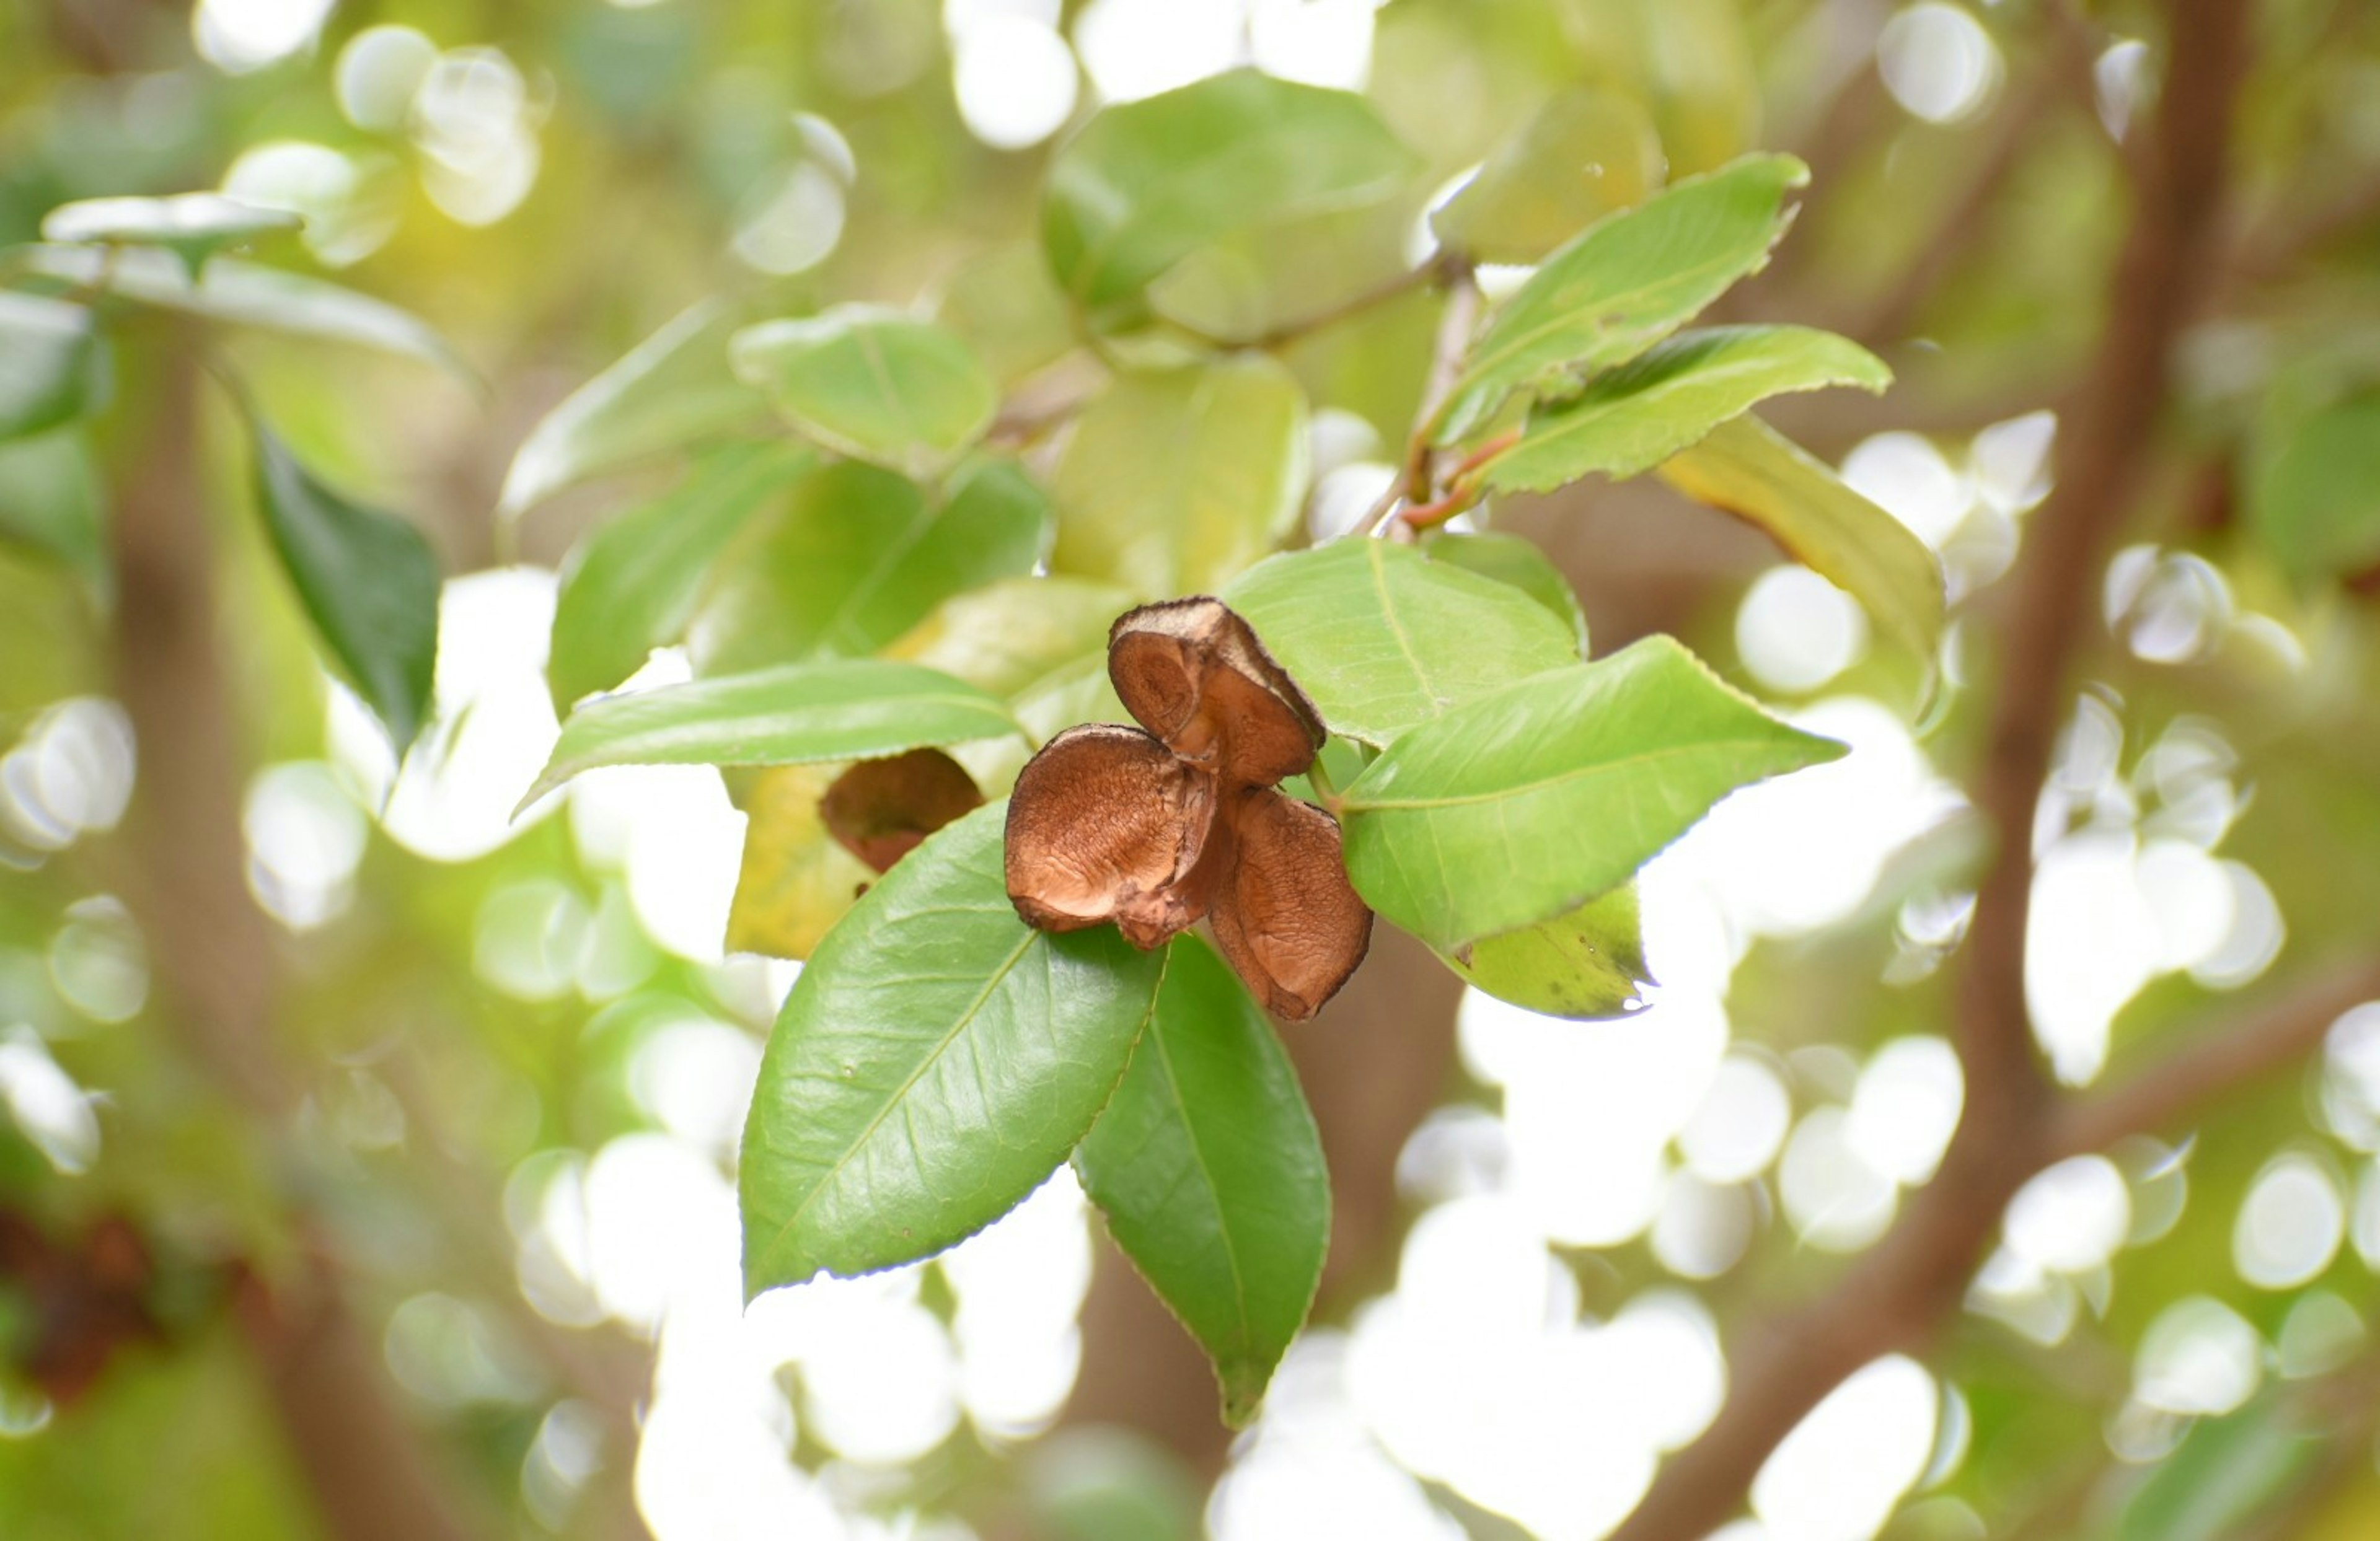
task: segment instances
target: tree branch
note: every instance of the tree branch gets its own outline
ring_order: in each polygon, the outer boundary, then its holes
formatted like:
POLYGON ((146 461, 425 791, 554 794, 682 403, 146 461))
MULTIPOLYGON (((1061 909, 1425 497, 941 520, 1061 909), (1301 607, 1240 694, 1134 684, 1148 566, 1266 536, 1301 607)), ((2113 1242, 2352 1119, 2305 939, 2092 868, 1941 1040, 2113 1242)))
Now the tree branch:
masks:
POLYGON ((1731 1519, 1771 1451, 1837 1384, 1876 1356, 1921 1345, 1955 1308, 2015 1189, 2042 1164, 2056 1104, 2034 1054, 2024 991, 2024 951, 2033 875, 2028 836, 2066 698, 2067 677, 2085 638, 2100 563, 2143 478, 2166 393, 2170 345, 2194 309, 2217 233, 2229 124, 2246 59, 2245 0, 2176 0, 2169 12, 2169 61, 2155 146, 2144 163, 2137 212, 2114 273, 2108 322, 2074 419, 2061 436, 2055 491, 2033 517, 2007 615, 2002 666, 1973 799, 1999 840, 1982 888, 1958 983, 1955 1034, 1967 1084, 1966 1109, 1940 1170, 1888 1235, 1824 1297, 1739 1351, 1732 1395, 1706 1436, 1670 1462, 1612 1541, 1692 1541, 1731 1519))
POLYGON ((2289 1067, 2320 1048, 2332 1023, 2353 1006, 2380 998, 2380 959, 2366 956, 2333 967, 2249 1018, 2197 1032, 2180 1048, 2122 1084, 2064 1108, 2054 1125, 2047 1156, 2052 1159, 2107 1148, 2125 1136, 2170 1130, 2240 1086, 2289 1067))

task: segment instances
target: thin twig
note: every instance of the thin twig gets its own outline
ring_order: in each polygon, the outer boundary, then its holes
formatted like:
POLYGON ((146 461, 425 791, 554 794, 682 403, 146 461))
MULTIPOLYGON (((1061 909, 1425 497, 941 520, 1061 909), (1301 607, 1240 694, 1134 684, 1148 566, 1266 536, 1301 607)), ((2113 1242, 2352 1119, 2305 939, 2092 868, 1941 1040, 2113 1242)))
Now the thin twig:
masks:
POLYGON ((1448 297, 1436 336, 1432 358, 1399 476, 1351 532, 1365 535, 1388 534, 1400 524, 1391 518, 1401 502, 1424 506, 1433 501, 1431 443, 1437 424, 1461 370, 1477 319, 1481 297, 1472 264, 1457 256, 1445 259, 1448 297))

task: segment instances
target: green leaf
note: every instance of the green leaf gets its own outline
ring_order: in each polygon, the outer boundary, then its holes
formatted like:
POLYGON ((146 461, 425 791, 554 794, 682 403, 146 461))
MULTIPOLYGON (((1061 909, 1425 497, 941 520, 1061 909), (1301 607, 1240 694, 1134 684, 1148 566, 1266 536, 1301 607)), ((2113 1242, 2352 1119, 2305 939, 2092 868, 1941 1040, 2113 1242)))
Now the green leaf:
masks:
POLYGON ((1536 542, 1522 537, 1491 531, 1476 533, 1443 532, 1427 540, 1423 551, 1431 562, 1463 569, 1518 588, 1538 601, 1574 636, 1577 653, 1584 658, 1588 649, 1588 630, 1583 608, 1568 580, 1536 542))
POLYGON ((1341 807, 1349 874, 1360 894, 1379 913, 1442 952, 1558 916, 1619 884, 1739 786, 1840 757, 1843 746, 1786 726, 1725 685, 1673 639, 1654 636, 1600 661, 1539 674, 1415 729, 1390 746, 1346 792, 1341 807))
POLYGON ((1807 182, 1806 167, 1789 155, 1747 156, 1715 173, 1677 183, 1637 207, 1599 221, 1554 253, 1499 310, 1472 346, 1433 436, 1442 444, 1462 437, 1490 418, 1513 392, 1558 392, 1593 371, 1630 359, 1678 329, 1738 280, 1762 267, 1790 222, 1783 195, 1807 182))
POLYGON ((2268 409, 2259 426, 2249 489, 2248 511, 2251 527, 2289 573, 2301 579, 2320 575, 2354 574, 2380 564, 2380 391, 2371 391, 2300 412, 2284 404, 2268 409))
POLYGON ((1361 96, 1285 81, 1244 68, 1099 113, 1051 159, 1042 219, 1044 243, 1060 285, 1102 330, 1140 320, 1140 291, 1193 250, 1236 230, 1381 200, 1396 192, 1417 164, 1361 96))
POLYGON ((52 209, 42 221, 41 236, 51 242, 147 246, 171 252, 194 277, 216 250, 247 243, 262 235, 298 229, 304 222, 292 212, 252 206, 213 192, 195 192, 164 197, 110 197, 69 202, 52 209))
POLYGON ((794 959, 808 959, 831 928, 879 876, 830 834, 820 815, 820 802, 843 767, 832 764, 775 766, 756 773, 738 801, 747 819, 739 874, 727 921, 725 948, 794 959))
POLYGON ((1916 658, 1930 675, 1944 617, 1945 600, 1941 567, 1932 552, 1900 521, 1843 483, 1831 470, 1749 414, 1728 423, 1659 467, 1659 476, 1690 498, 1744 518, 1766 531, 1796 559, 1858 599, 1882 632, 1916 658))
POLYGON ((1038 485, 1013 461, 988 458, 961 468, 944 488, 932 492, 880 467, 849 461, 827 464, 795 484, 782 507, 753 522, 720 564, 690 625, 689 640, 698 671, 710 673, 736 673, 816 656, 856 656, 876 652, 925 619, 941 601, 995 579, 1031 572, 1047 548, 1053 514, 1038 485))
POLYGON ((593 699, 571 712, 547 766, 522 802, 523 807, 574 776, 596 767, 626 764, 774 765, 871 758, 1018 732, 1017 724, 999 698, 937 672, 891 661, 861 659, 799 664, 593 699))
POLYGON ((580 541, 562 574, 552 628, 547 675, 558 709, 589 693, 615 686, 643 665, 651 649, 675 641, 685 630, 712 565, 747 521, 815 464, 814 453, 792 444, 754 444, 725 447, 700 460, 677 487, 647 505, 613 519, 580 541))
POLYGON ((1210 590, 1269 552, 1293 527, 1310 471, 1305 402, 1296 382, 1281 365, 1264 355, 1247 355, 1204 368, 1123 376, 1082 415, 1053 474, 1051 491, 1060 514, 1052 564, 1058 570, 1115 582, 1147 599, 1210 590))
POLYGON ((1064 665, 1094 653, 1103 659, 1111 625, 1135 603, 1130 593, 1112 586, 1079 577, 1004 578, 943 601, 930 616, 885 649, 885 655, 941 671, 999 695, 1014 698, 1064 665))
POLYGON ((0 541, 23 547, 60 562, 95 590, 103 588, 108 576, 103 529, 101 479, 87 438, 80 429, 69 427, 0 443, 0 541))
POLYGON ((349 501, 318 480, 294 459, 260 419, 252 419, 256 458, 256 490, 273 548, 317 633, 382 722, 401 758, 429 716, 436 660, 441 579, 434 555, 418 529, 395 516, 349 501))
POLYGON ((1118 1244, 1209 1355, 1222 1389, 1224 1422, 1238 1428, 1253 1419, 1271 1375, 1311 1305, 1329 1241, 1330 1194, 1319 1136, 1294 1071, 1266 1016, 1231 971, 1202 940, 1186 935, 1173 940, 1155 1008, 1122 1083, 1075 1155, 1075 1169, 1118 1244))
POLYGON ((1057 936, 1026 928, 1007 898, 1003 872, 1005 803, 989 805, 937 833, 893 867, 820 944, 797 980, 769 1041, 743 1142, 739 1175, 747 1293, 808 1280, 820 1268, 849 1277, 921 1258, 958 1242, 1006 1212, 1050 1175, 1081 1139, 1121 1079, 1156 997, 1165 955, 1135 952, 1111 927, 1057 936))
POLYGON ((1275 556, 1243 576, 1222 597, 1254 626, 1267 648, 1311 698, 1333 734, 1384 746, 1417 725, 1533 674, 1578 662, 1576 635, 1536 600, 1517 588, 1385 540, 1351 538, 1312 550, 1275 556))
POLYGON ((1014 241, 992 248, 953 274, 936 306, 936 319, 974 348, 997 380, 1013 384, 1070 352, 1076 343, 1073 318, 1064 295, 1058 290, 1038 242, 1014 241))
POLYGON ((0 291, 0 441, 36 434, 73 419, 90 409, 99 393, 100 348, 94 319, 87 307, 42 297, 0 291))
POLYGON ((1890 383, 1890 370, 1863 346, 1830 333, 1794 326, 1743 326, 1692 331, 1670 338, 1641 357, 1594 380, 1578 396, 1534 407, 1519 443, 1488 462, 1484 479, 1499 491, 1549 491, 1597 472, 1618 480, 1638 474, 1694 444, 1769 395, 1848 384, 1880 393, 1890 383))
POLYGON ((1638 987, 1653 982, 1644 956, 1636 891, 1633 883, 1625 883, 1568 913, 1531 927, 1482 939, 1464 949, 1440 955, 1456 975, 1489 995, 1548 1015, 1581 1020, 1619 1018, 1639 1002, 1638 987))
POLYGON ((732 308, 709 300, 684 312, 561 402, 532 430, 515 455, 500 496, 500 512, 511 517, 570 485, 701 443, 765 429, 772 422, 765 398, 734 376, 727 360, 727 339, 743 322, 732 308))
POLYGON ((2197 1423, 2132 1495, 2125 1506, 2117 1531, 2118 1541, 2220 1541, 2256 1532, 2253 1522, 2272 1511, 2310 1475, 2328 1443, 2311 1431, 2292 1426, 2288 1413, 2269 1397, 2227 1416, 2197 1423))
POLYGON ((1535 263, 1597 218, 1639 203, 1663 181, 1664 164, 1660 139, 1645 108, 1633 97, 1612 91, 1573 86, 1558 93, 1492 153, 1475 176, 1430 216, 1431 227, 1444 244, 1480 261, 1535 263))
POLYGON ((1342 210, 1233 232, 1196 249, 1148 287, 1147 301, 1154 314, 1204 339, 1263 346, 1266 340, 1300 332, 1315 318, 1339 310, 1409 271, 1402 253, 1411 224, 1411 211, 1395 202, 1342 210))
POLYGON ((176 256, 161 250, 126 249, 111 252, 90 248, 36 247, 19 249, 18 256, 28 271, 148 305, 222 322, 359 346, 430 363, 468 380, 476 378, 470 368, 437 332, 407 310, 327 281, 225 257, 211 261, 196 282, 176 256))
POLYGON ((772 320, 744 328, 730 340, 730 358, 738 376, 763 392, 785 419, 829 450, 884 465, 920 479, 935 476, 983 433, 998 406, 998 386, 965 342, 938 325, 876 305, 844 305, 808 318, 772 320))

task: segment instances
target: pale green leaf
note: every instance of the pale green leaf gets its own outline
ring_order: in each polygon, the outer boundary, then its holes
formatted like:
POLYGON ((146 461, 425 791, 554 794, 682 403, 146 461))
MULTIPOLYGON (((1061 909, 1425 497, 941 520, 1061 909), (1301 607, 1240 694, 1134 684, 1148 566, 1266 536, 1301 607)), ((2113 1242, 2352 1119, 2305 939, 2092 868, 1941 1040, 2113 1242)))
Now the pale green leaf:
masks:
POLYGON ((0 541, 30 550, 61 563, 95 591, 104 588, 108 564, 102 523, 102 482, 87 437, 80 428, 67 427, 0 443, 0 541))
POLYGON ((768 1044, 742 1145, 739 1178, 747 1293, 808 1280, 821 1268, 850 1277, 933 1255, 1001 1217, 1049 1176, 1081 1139, 1118 1084, 1154 1003, 1164 954, 1136 953, 1111 927, 1056 936, 1025 927, 1006 895, 1003 871, 1005 803, 988 806, 940 831, 894 866, 823 940, 797 979, 768 1044))
POLYGON ((580 541, 562 573, 546 673, 558 708, 618 684, 642 666, 652 648, 677 641, 690 618, 710 570, 746 523, 814 464, 814 453, 796 445, 758 443, 725 447, 699 460, 681 483, 664 495, 599 528, 580 541))
POLYGON ((1210 590, 1269 552, 1294 524, 1305 492, 1309 465, 1305 397, 1287 370, 1266 356, 1248 355, 1203 368, 1123 376, 1083 413, 1051 479, 1060 521, 1051 564, 1060 571, 1111 581, 1148 599, 1210 590))
POLYGON ((1617 480, 1637 475, 1704 439, 1716 428, 1771 395, 1847 384, 1880 394, 1891 382, 1889 369, 1859 345, 1830 333, 1795 326, 1742 326, 1690 331, 1668 339, 1636 359, 1601 375, 1571 399, 1541 403, 1532 410, 1519 443, 1487 463, 1485 481, 1500 491, 1549 491, 1597 472, 1617 480))
POLYGON ((1578 661, 1576 637, 1537 601, 1517 588, 1385 540, 1351 538, 1320 548, 1276 556, 1245 574, 1223 594, 1315 704, 1333 734, 1384 746, 1413 727, 1533 674, 1578 661))
POLYGON ((832 764, 772 766, 753 774, 737 802, 747 818, 739 873, 727 920, 725 949, 799 960, 808 959, 856 898, 877 880, 879 874, 832 837, 820 816, 820 802, 843 767, 832 764))
POLYGON ((1840 757, 1842 746, 1788 727, 1723 684, 1673 639, 1655 636, 1599 661, 1543 673, 1449 713, 1399 739, 1345 792, 1341 809, 1349 873, 1358 892, 1378 913, 1443 952, 1558 916, 1621 883, 1736 787, 1840 757))
POLYGON ((952 277, 934 308, 937 321, 967 342, 998 381, 1012 383, 1055 361, 1076 346, 1074 321, 1064 295, 1056 286, 1039 244, 1019 240, 995 247, 971 261, 952 277))
POLYGON ((1103 329, 1138 320, 1140 291, 1198 247, 1237 230, 1372 201, 1392 195, 1415 170, 1416 162, 1359 95, 1297 84, 1244 68, 1101 111, 1051 159, 1042 219, 1044 244, 1060 285, 1103 329))
POLYGON ((1173 940, 1156 1006, 1123 1080, 1074 1157, 1076 1171, 1120 1247, 1207 1352, 1222 1390, 1224 1421, 1236 1428, 1252 1420, 1280 1357, 1303 1324, 1316 1291, 1329 1239, 1330 1194, 1319 1136, 1291 1062, 1263 1012, 1207 943, 1186 934, 1173 940))
POLYGON ((395 516, 352 502, 319 481, 293 458, 260 419, 254 421, 255 488, 272 544, 319 637, 384 726, 401 757, 426 720, 431 703, 442 581, 435 559, 420 532, 395 516))
POLYGON ((1645 108, 1635 98, 1616 91, 1573 86, 1556 94, 1493 152, 1472 180, 1431 215, 1431 226, 1443 243, 1479 261, 1535 263, 1596 219, 1643 201, 1663 181, 1664 164, 1660 139, 1645 108))
POLYGON ((1900 521, 1843 483, 1832 471, 1751 415, 1725 424, 1659 467, 1660 477, 1690 498, 1744 518, 1767 532, 1790 554, 1859 600, 1881 632, 1908 651, 1930 674, 1944 618, 1944 588, 1940 565, 1932 552, 1900 521))
POLYGON ((2287 571, 2301 579, 2320 575, 2352 575, 2380 564, 2380 390, 2297 411, 2289 404, 2268 408, 2259 425, 2248 491, 2250 526, 2287 571))
POLYGON ((743 322, 733 309, 714 300, 687 309, 565 398, 537 424, 514 455, 500 498, 501 511, 510 516, 577 482, 703 443, 762 430, 772 421, 764 397, 735 377, 727 363, 727 339, 743 322))
POLYGON ((1645 961, 1635 886, 1626 883, 1554 919, 1480 940, 1443 957, 1453 972, 1485 993, 1543 1014, 1584 1021, 1621 1017, 1640 1001, 1639 986, 1654 982, 1645 961))
POLYGON ((1682 326, 1737 281, 1760 268, 1790 222, 1783 197, 1807 180, 1806 167, 1789 155, 1748 156, 1718 172, 1679 182, 1634 208, 1595 224, 1547 259, 1526 284, 1500 307, 1470 348, 1435 432, 1439 443, 1451 443, 1490 418, 1513 392, 1560 392, 1594 371, 1632 358, 1682 326))
POLYGON ((96 324, 88 307, 43 297, 0 291, 0 441, 35 434, 65 423, 91 409, 99 392, 100 351, 96 324))
POLYGON ((861 658, 797 664, 588 700, 568 717, 548 764, 523 800, 523 807, 562 783, 592 768, 625 764, 774 765, 870 758, 1018 732, 1017 723, 999 698, 944 674, 903 662, 861 658))
POLYGON ((1095 652, 1103 657, 1111 625, 1135 603, 1130 594, 1113 586, 1082 578, 1051 576, 1003 578, 946 600, 929 617, 885 649, 885 655, 939 670, 999 695, 1014 698, 1061 667, 1095 652))
POLYGON ((942 327, 886 308, 856 304, 837 307, 813 317, 766 321, 737 332, 730 341, 730 358, 738 376, 764 393, 780 413, 799 431, 831 450, 890 467, 920 480, 938 474, 981 435, 998 407, 998 384, 965 343, 942 327))
POLYGON ((146 246, 170 252, 194 275, 216 250, 254 241, 258 237, 299 228, 302 219, 289 212, 256 207, 216 193, 204 191, 161 197, 107 197, 70 202, 52 209, 42 221, 41 235, 51 242, 146 246))
POLYGON ((1513 535, 1491 531, 1476 533, 1446 532, 1428 540, 1424 550, 1432 562, 1463 568, 1523 590, 1543 605, 1573 634, 1580 657, 1588 649, 1588 631, 1584 611, 1567 578, 1534 541, 1513 535))

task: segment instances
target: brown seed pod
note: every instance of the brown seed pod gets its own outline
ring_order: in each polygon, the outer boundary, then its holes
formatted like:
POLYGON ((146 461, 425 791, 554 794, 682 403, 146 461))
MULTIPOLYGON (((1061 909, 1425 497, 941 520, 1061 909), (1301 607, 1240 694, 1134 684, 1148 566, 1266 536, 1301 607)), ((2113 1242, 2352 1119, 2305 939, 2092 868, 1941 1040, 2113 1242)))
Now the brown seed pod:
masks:
POLYGON ((1318 715, 1303 693, 1269 656, 1243 618, 1211 597, 1195 597, 1141 607, 1122 616, 1111 630, 1109 669, 1119 698, 1137 721, 1182 757, 1209 765, 1227 787, 1268 785, 1307 770, 1326 735, 1318 715))
POLYGON ((1115 724, 1086 724, 1062 732, 1034 757, 1018 778, 1007 815, 1004 857, 1007 890, 1022 918, 1041 930, 1078 929, 1114 920, 1137 947, 1152 948, 1195 922, 1206 908, 1191 881, 1214 821, 1215 780, 1141 730, 1115 724))
POLYGON ((821 820, 836 841, 880 874, 931 833, 983 804, 982 795, 965 770, 940 749, 921 748, 884 759, 862 761, 845 771, 828 788, 820 804, 821 820))
POLYGON ((1252 788, 1234 798, 1222 813, 1235 849, 1232 881, 1213 898, 1209 926, 1220 951, 1270 1013, 1291 1021, 1307 1020, 1347 981, 1367 953, 1374 916, 1348 882, 1342 860, 1341 830, 1329 813, 1269 788, 1252 788))

